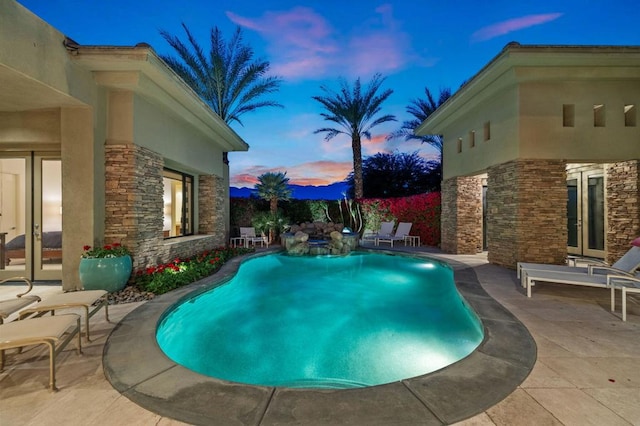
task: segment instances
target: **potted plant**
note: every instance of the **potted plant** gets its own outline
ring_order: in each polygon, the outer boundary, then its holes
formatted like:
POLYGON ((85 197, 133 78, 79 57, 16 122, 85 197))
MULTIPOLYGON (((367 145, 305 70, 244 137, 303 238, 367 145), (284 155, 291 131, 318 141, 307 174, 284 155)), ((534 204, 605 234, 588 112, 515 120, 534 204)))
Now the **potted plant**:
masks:
POLYGON ((101 247, 84 246, 79 267, 79 276, 85 290, 103 289, 109 292, 115 292, 123 289, 131 275, 132 267, 131 253, 126 247, 118 243, 104 245, 101 247))

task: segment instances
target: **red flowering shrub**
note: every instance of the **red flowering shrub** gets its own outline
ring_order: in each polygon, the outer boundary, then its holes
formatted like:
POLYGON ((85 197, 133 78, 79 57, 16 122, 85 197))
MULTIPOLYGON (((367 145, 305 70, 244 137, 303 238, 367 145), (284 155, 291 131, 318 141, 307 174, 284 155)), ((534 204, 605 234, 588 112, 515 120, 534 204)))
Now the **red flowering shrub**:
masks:
POLYGON ((157 295, 164 293, 199 280, 216 272, 225 262, 233 257, 254 251, 251 249, 224 247, 220 247, 213 250, 203 252, 189 258, 185 259, 176 258, 172 261, 164 264, 148 267, 146 269, 137 271, 134 275, 134 283, 140 290, 153 293, 157 295))
POLYGON ((379 228, 379 221, 395 220, 396 225, 400 222, 412 222, 411 235, 419 235, 423 245, 432 246, 440 246, 440 227, 441 195, 439 191, 407 197, 380 199, 361 199, 360 203, 366 228, 375 230, 379 228))

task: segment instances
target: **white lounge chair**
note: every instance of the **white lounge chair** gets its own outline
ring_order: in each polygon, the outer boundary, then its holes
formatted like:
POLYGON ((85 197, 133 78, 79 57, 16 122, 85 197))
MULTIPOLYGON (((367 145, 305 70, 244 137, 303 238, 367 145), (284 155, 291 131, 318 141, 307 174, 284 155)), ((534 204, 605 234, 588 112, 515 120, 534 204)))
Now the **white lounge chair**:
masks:
MULTIPOLYGON (((620 259, 610 266, 603 264, 592 264, 585 267, 579 267, 563 265, 517 262, 517 277, 523 280, 523 270, 539 270, 557 272, 582 273, 592 274, 597 273, 605 274, 626 275, 633 276, 634 272, 640 268, 640 247, 632 246, 620 259)), ((523 281, 521 286, 526 287, 523 281)))
POLYGON ((395 241, 404 241, 405 236, 409 235, 412 225, 412 223, 400 222, 398 226, 394 235, 384 236, 380 236, 375 239, 375 245, 378 246, 380 242, 389 242, 392 248, 395 241))
POLYGON ((372 231, 369 233, 365 232, 363 236, 363 241, 372 241, 375 245, 376 238, 381 237, 389 237, 393 235, 393 231, 395 223, 395 221, 388 221, 384 222, 381 222, 380 228, 377 232, 372 231))
POLYGON ((0 371, 4 370, 5 350, 43 344, 47 346, 49 350, 49 387, 50 391, 56 391, 55 361, 57 356, 72 338, 77 334, 77 352, 81 355, 80 316, 73 314, 16 321, 0 325, 0 371))
POLYGON ((640 273, 635 276, 608 274, 610 275, 590 274, 582 272, 563 272, 543 270, 523 270, 522 274, 527 293, 527 297, 531 297, 531 289, 534 284, 538 282, 556 283, 603 288, 610 288, 611 292, 611 311, 615 311, 615 290, 618 289, 622 290, 622 297, 623 321, 626 321, 626 299, 627 293, 640 293, 640 273))
POLYGON ((614 276, 607 276, 607 285, 611 287, 611 306, 613 312, 615 305, 615 288, 620 288, 622 295, 622 320, 626 322, 627 314, 627 295, 630 293, 636 293, 640 294, 640 278, 632 278, 626 277, 626 279, 621 280, 614 276))
POLYGON ((244 243, 245 247, 249 247, 250 244, 254 246, 258 243, 260 243, 262 247, 269 245, 268 237, 264 235, 260 236, 256 236, 256 232, 254 227, 240 227, 241 238, 244 238, 244 243))

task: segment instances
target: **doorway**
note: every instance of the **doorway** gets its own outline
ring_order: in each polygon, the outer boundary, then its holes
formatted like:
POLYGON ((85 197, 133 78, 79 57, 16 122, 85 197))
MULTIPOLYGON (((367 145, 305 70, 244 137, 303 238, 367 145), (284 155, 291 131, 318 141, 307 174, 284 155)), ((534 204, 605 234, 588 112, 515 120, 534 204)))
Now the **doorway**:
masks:
POLYGON ((568 203, 567 207, 568 253, 581 256, 604 258, 605 254, 605 210, 606 206, 605 199, 605 180, 603 168, 598 165, 568 170, 567 178, 568 203))
POLYGON ((26 153, 0 153, 0 279, 16 276, 24 276, 35 281, 61 280, 62 276, 62 178, 60 153, 51 153, 24 152, 26 153))

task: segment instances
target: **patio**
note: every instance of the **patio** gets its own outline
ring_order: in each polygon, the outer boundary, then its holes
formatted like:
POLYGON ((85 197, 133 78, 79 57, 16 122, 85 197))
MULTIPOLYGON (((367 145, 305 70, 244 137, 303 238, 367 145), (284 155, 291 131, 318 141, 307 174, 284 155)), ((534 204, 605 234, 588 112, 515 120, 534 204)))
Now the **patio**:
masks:
MULTIPOLYGON (((485 291, 509 310, 526 326, 536 342, 539 356, 531 373, 505 400, 458 424, 468 425, 561 424, 627 425, 640 423, 640 305, 637 298, 629 297, 629 317, 625 324, 619 319, 620 309, 613 316, 609 311, 609 292, 601 289, 555 285, 539 285, 534 288, 532 298, 528 299, 519 285, 515 272, 487 263, 486 255, 447 255, 422 248, 399 246, 395 250, 427 251, 434 257, 463 263, 473 268, 485 291)), ((121 424, 160 425, 185 424, 141 408, 112 387, 104 375, 102 361, 103 349, 108 336, 118 322, 142 303, 110 306, 111 323, 106 323, 101 312, 92 319, 92 343, 83 342, 83 356, 77 357, 72 344, 59 357, 57 377, 60 392, 50 393, 46 390, 48 363, 44 350, 30 348, 18 357, 31 360, 26 363, 16 363, 14 355, 9 356, 6 371, 0 374, 0 422, 4 424, 93 424, 114 425, 121 424)), ((43 296, 58 290, 58 286, 43 285, 36 288, 33 292, 43 296)), ((316 418, 303 424, 340 424, 340 419, 316 418)), ((379 424, 421 424, 404 420, 393 423, 381 418, 379 424)), ((15 294, 11 286, 2 286, 0 296, 15 294)), ((257 424, 272 424, 268 416, 263 415, 257 424)))

